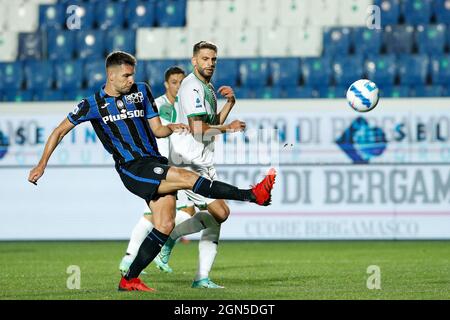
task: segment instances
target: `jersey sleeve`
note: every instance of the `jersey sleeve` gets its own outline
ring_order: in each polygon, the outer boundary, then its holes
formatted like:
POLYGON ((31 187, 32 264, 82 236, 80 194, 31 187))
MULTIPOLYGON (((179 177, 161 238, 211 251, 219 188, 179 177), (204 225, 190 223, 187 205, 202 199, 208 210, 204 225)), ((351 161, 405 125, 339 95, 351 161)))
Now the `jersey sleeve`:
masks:
POLYGON ((204 100, 200 92, 203 90, 201 87, 193 86, 188 86, 180 90, 179 97, 180 103, 183 109, 183 110, 187 117, 202 116, 207 114, 206 108, 204 102, 204 100))
POLYGON ((77 125, 83 122, 91 120, 95 118, 95 113, 93 109, 87 99, 82 99, 78 104, 73 111, 69 113, 67 117, 70 122, 75 125, 77 125))
POLYGON ((147 119, 150 119, 154 117, 159 116, 158 109, 150 88, 148 84, 145 83, 145 97, 144 101, 145 113, 147 119))

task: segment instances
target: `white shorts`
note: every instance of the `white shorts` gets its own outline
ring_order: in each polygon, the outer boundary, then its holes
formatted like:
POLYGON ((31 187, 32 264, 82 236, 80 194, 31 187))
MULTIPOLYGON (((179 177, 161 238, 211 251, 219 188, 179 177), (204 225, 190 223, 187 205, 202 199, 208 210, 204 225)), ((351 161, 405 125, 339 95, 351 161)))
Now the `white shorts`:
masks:
MULTIPOLYGON (((207 209, 205 207, 217 199, 208 198, 193 192, 193 191, 189 190, 180 190, 179 193, 182 192, 186 194, 188 199, 194 203, 199 209, 207 209)), ((191 170, 195 172, 201 176, 211 180, 217 180, 218 178, 216 170, 214 167, 204 167, 191 166, 187 167, 183 167, 183 169, 191 170)))

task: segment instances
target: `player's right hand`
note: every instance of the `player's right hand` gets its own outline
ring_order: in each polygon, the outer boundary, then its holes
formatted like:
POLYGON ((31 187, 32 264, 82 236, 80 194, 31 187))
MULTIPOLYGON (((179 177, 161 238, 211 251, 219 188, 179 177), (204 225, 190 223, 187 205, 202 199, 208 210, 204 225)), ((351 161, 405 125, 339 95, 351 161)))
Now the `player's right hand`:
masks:
POLYGON ((245 122, 238 120, 233 120, 228 126, 228 130, 232 130, 230 131, 235 132, 243 131, 245 130, 246 126, 245 122))
POLYGON ((28 179, 29 182, 35 184, 33 185, 37 185, 37 182, 40 177, 44 174, 44 168, 43 168, 39 166, 35 166, 30 172, 28 179))

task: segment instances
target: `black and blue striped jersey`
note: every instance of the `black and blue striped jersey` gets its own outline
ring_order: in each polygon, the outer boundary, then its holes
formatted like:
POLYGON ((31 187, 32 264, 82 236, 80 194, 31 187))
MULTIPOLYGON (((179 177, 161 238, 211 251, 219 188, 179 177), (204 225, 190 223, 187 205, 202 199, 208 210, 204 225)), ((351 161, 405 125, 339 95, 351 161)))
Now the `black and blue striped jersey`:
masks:
POLYGON ((158 149, 156 140, 147 120, 159 115, 153 96, 148 85, 144 83, 134 83, 128 94, 116 97, 108 96, 104 90, 104 86, 96 93, 82 100, 73 111, 67 117, 72 124, 77 125, 85 121, 90 121, 98 137, 107 151, 111 153, 116 163, 122 164, 132 160, 148 156, 160 158, 161 156, 158 149))

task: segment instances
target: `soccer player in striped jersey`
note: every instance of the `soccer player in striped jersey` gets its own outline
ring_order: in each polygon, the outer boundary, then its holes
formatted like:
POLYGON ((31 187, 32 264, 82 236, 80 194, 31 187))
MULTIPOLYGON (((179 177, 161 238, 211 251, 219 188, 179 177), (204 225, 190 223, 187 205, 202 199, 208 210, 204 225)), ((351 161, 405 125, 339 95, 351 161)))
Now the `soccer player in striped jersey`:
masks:
POLYGON ((167 137, 175 131, 190 130, 186 124, 174 124, 162 125, 150 88, 144 83, 134 83, 136 60, 132 55, 121 51, 112 53, 105 59, 107 82, 94 94, 82 100, 77 106, 52 132, 47 141, 41 158, 36 166, 29 172, 28 181, 36 185, 44 173, 52 153, 67 133, 80 123, 90 121, 99 139, 115 161, 115 167, 124 185, 129 191, 145 200, 153 214, 154 227, 139 247, 138 253, 127 273, 119 282, 119 291, 155 291, 142 282, 138 277, 141 272, 158 254, 174 227, 175 205, 175 194, 178 190, 187 189, 207 197, 228 199, 251 202, 261 205, 269 205, 276 173, 272 171, 259 183, 250 189, 243 189, 218 181, 212 181, 191 171, 167 165, 168 160, 159 153, 156 138, 167 137))

